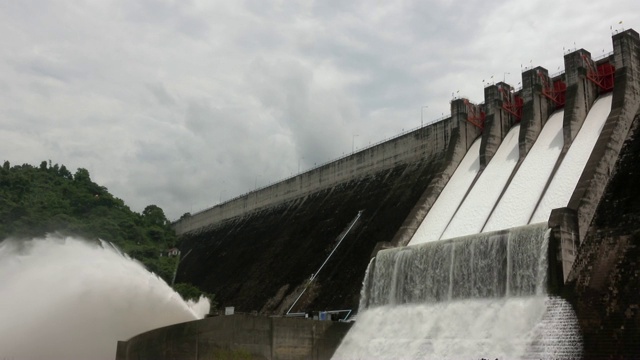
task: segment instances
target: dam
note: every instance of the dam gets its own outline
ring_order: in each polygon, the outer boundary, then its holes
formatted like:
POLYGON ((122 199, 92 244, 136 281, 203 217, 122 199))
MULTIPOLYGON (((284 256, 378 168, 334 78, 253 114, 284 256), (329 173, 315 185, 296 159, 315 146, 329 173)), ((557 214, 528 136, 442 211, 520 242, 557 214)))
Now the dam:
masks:
MULTIPOLYGON (((523 69, 521 89, 502 82, 485 87, 485 101, 479 105, 462 98, 451 101, 451 116, 288 179, 241 196, 176 222, 174 227, 181 238, 182 259, 177 274, 178 281, 192 283, 214 294, 223 306, 233 306, 241 312, 281 316, 289 313, 346 309, 359 314, 355 324, 335 353, 336 358, 388 358, 391 354, 412 358, 445 358, 461 354, 473 357, 530 358, 624 356, 640 356, 635 340, 640 333, 639 287, 637 205, 634 164, 640 155, 636 134, 640 109, 640 39, 637 32, 628 30, 613 35, 613 53, 594 60, 586 49, 577 49, 564 55, 565 72, 551 76, 543 67, 523 69), (523 321, 510 325, 504 314, 514 314, 523 321), (440 321, 418 321, 433 318, 435 314, 444 314, 440 321), (469 319, 447 327, 452 318, 469 319), (455 346, 460 353, 446 352, 455 346), (370 329, 385 329, 374 335, 370 329)), ((329 358, 329 350, 319 351, 311 345, 294 353, 259 350, 265 358, 329 358)), ((132 358, 158 338, 147 335, 150 340, 121 342, 118 347, 118 359, 132 358)), ((213 335, 205 341, 258 351, 245 341, 219 340, 213 335)), ((317 343, 333 338, 345 330, 323 331, 317 343)), ((207 337, 198 331, 195 347, 207 337)), ((184 354, 193 354, 193 346, 184 346, 184 354)))

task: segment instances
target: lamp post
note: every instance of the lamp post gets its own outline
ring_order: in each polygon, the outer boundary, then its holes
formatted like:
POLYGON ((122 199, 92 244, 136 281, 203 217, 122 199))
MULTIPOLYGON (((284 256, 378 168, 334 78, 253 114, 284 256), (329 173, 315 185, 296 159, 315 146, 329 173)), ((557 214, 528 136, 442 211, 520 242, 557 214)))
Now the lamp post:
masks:
POLYGON ((355 142, 355 137, 360 136, 356 134, 355 134, 353 135, 352 136, 352 153, 354 153, 354 148, 355 150, 354 146, 355 142))
POLYGON ((423 109, 428 108, 428 106, 422 106, 421 109, 421 127, 423 127, 423 109))
POLYGON ((503 73, 503 82, 507 83, 506 82, 506 75, 510 75, 510 72, 507 72, 503 73))

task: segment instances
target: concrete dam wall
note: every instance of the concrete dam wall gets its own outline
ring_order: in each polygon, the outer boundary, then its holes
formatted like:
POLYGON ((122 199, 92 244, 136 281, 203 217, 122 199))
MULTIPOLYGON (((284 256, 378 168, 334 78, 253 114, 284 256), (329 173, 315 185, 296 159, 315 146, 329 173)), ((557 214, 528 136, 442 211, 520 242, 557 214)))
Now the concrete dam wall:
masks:
POLYGON ((219 301, 243 311, 258 311, 264 313, 284 313, 303 289, 313 275, 315 280, 293 311, 305 309, 355 309, 358 302, 359 286, 371 254, 376 247, 390 246, 397 232, 431 184, 444 184, 470 145, 480 133, 478 128, 466 121, 466 108, 453 106, 453 114, 450 118, 357 153, 333 163, 195 215, 177 224, 176 229, 193 229, 181 234, 183 259, 177 272, 177 281, 194 283, 215 294, 219 301), (246 205, 251 209, 237 216, 227 217, 229 207, 238 209, 254 198, 263 199, 268 205, 246 205), (316 272, 334 249, 340 237, 360 212, 360 216, 321 272, 316 272), (204 226, 195 227, 193 219, 207 219, 213 219, 204 226), (332 174, 337 171, 352 174, 339 181, 332 174), (341 169, 350 163, 350 170, 341 169), (291 193, 303 194, 295 197, 291 193))
POLYGON ((611 100, 610 111, 593 147, 589 149, 575 185, 565 194, 567 201, 544 218, 551 230, 549 245, 549 291, 570 301, 576 312, 585 343, 584 356, 593 357, 615 354, 624 357, 640 357, 640 350, 636 343, 640 329, 640 305, 637 254, 639 227, 634 218, 638 201, 633 190, 634 166, 640 158, 636 139, 640 110, 640 39, 635 31, 629 30, 613 35, 613 54, 594 60, 587 50, 580 49, 565 55, 565 73, 552 77, 541 67, 526 69, 522 75, 523 89, 514 90, 509 84, 499 83, 486 87, 484 104, 473 104, 465 99, 455 99, 451 104, 451 117, 282 182, 235 199, 173 224, 182 239, 181 250, 183 255, 176 281, 193 283, 215 294, 222 305, 269 314, 313 310, 357 309, 361 284, 370 258, 379 250, 408 244, 437 200, 475 140, 480 139, 478 159, 479 169, 471 183, 472 188, 498 151, 509 131, 518 123, 517 158, 505 185, 489 215, 494 212, 525 160, 553 112, 563 108, 562 129, 563 145, 542 193, 552 192, 553 180, 575 156, 570 150, 587 118, 592 106, 607 93, 611 100))

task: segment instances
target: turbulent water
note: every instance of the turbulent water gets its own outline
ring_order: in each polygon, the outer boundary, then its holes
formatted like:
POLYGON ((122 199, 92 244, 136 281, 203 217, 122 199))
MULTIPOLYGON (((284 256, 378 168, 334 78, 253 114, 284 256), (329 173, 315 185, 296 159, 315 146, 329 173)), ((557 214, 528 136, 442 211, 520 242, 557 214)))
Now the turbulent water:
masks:
POLYGON ((117 342, 154 328, 201 318, 209 311, 209 301, 203 298, 197 303, 186 302, 162 280, 148 271, 139 263, 123 255, 107 244, 92 243, 80 239, 47 237, 43 239, 20 241, 6 240, 0 243, 0 359, 114 359, 117 342))
POLYGON ((381 251, 368 268, 361 297, 360 313, 357 322, 347 335, 334 355, 334 359, 458 359, 462 358, 537 359, 578 358, 581 354, 581 339, 572 307, 561 299, 546 295, 548 232, 544 223, 500 232, 487 233, 446 241, 433 242, 410 247, 381 251))

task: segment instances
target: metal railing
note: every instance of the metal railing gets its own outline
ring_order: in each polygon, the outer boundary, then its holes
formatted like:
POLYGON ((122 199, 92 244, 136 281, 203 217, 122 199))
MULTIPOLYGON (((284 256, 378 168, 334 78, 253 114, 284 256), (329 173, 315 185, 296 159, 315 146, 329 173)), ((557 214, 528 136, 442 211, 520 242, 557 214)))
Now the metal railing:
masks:
POLYGON ((614 54, 614 51, 611 51, 611 52, 604 54, 602 54, 596 57, 592 57, 592 59, 595 63, 596 62, 602 59, 609 57, 614 54))
POLYGON ((550 79, 553 79, 562 75, 565 73, 565 70, 561 70, 559 71, 554 73, 550 75, 549 76, 550 79))

